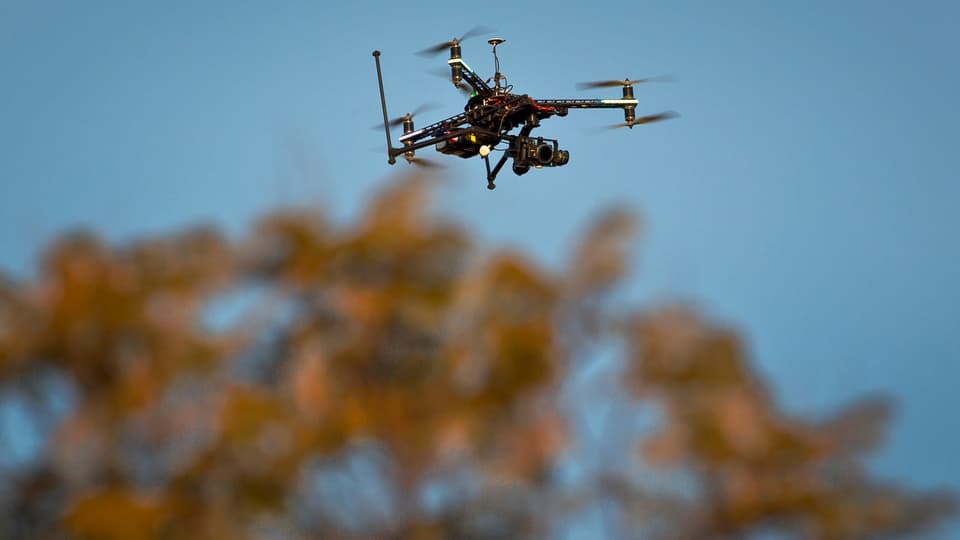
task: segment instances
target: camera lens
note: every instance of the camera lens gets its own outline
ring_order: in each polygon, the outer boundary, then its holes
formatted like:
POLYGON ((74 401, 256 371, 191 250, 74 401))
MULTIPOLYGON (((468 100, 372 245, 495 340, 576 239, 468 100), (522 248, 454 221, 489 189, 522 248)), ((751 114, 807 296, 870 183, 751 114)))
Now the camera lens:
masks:
POLYGON ((553 159, 554 155, 554 151, 552 145, 548 144, 541 144, 536 147, 535 155, 537 160, 540 164, 545 165, 549 164, 553 159))

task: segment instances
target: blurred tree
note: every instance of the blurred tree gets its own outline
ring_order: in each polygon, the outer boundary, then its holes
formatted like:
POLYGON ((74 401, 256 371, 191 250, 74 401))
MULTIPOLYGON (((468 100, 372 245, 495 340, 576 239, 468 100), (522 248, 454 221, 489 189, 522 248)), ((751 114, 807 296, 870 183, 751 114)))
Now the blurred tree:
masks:
POLYGON ((567 268, 551 273, 519 253, 478 250, 466 230, 428 215, 429 182, 416 176, 392 184, 353 226, 339 227, 315 213, 280 212, 264 217, 249 238, 234 243, 206 228, 113 249, 91 234, 67 235, 47 250, 39 277, 24 284, 0 278, 0 413, 33 427, 7 430, 0 461, 0 537, 104 539, 171 538, 512 538, 564 536, 585 508, 601 505, 605 535, 618 538, 734 538, 763 531, 803 538, 844 539, 903 537, 936 525, 956 509, 950 493, 915 493, 873 478, 862 462, 884 431, 891 405, 881 398, 860 401, 825 421, 806 421, 782 413, 748 362, 735 335, 679 308, 641 314, 614 301, 615 288, 628 276, 627 249, 636 225, 629 211, 606 212, 582 237, 567 268), (616 351, 623 388, 608 388, 610 399, 657 408, 656 434, 645 436, 629 422, 604 435, 632 441, 630 453, 606 452, 602 468, 579 463, 576 456, 596 452, 572 424, 570 408, 590 409, 571 381, 602 351, 616 351))

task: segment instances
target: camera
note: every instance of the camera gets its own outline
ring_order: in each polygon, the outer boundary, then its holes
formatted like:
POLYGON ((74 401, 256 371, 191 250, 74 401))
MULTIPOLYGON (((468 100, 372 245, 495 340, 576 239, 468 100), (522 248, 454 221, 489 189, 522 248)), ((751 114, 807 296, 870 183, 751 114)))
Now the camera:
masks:
POLYGON ((535 168, 561 166, 569 162, 569 151, 559 149, 558 140, 539 138, 520 137, 515 141, 513 150, 514 154, 513 170, 518 176, 527 173, 531 166, 535 168))

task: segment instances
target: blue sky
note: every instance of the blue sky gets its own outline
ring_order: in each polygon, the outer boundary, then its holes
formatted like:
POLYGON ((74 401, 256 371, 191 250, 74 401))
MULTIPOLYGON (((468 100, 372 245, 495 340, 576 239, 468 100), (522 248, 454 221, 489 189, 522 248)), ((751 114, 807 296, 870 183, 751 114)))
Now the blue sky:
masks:
MULTIPOLYGON (((957 158, 960 140, 958 4, 950 2, 696 2, 410 3, 232 3, 6 2, 0 6, 0 269, 23 277, 34 270, 37 247, 71 226, 91 227, 118 241, 207 221, 241 234, 257 214, 281 204, 316 204, 343 218, 354 215, 367 196, 403 167, 386 165, 382 133, 370 130, 380 117, 372 50, 380 49, 391 117, 430 101, 443 107, 418 119, 420 125, 462 111, 462 100, 450 84, 427 73, 445 64, 412 53, 483 23, 508 41, 499 47, 502 69, 517 91, 539 97, 604 97, 608 93, 576 91, 576 81, 670 74, 675 82, 637 86, 638 115, 674 109, 683 116, 670 122, 599 133, 591 128, 622 121, 620 111, 576 111, 537 130, 571 151, 570 165, 517 177, 505 170, 494 193, 486 191, 482 162, 438 156, 452 166, 438 196, 438 210, 466 221, 489 245, 519 245, 550 265, 562 264, 575 233, 600 209, 620 203, 641 210, 647 227, 636 248, 637 273, 627 292, 634 301, 653 304, 678 299, 696 303, 718 321, 741 329, 757 362, 791 410, 817 414, 866 392, 890 392, 901 402, 889 443, 875 461, 881 472, 921 487, 960 486, 960 439, 946 415, 960 406, 955 387, 960 375, 960 259, 957 158)), ((492 56, 482 38, 464 43, 465 60, 484 75, 492 71, 492 56)))

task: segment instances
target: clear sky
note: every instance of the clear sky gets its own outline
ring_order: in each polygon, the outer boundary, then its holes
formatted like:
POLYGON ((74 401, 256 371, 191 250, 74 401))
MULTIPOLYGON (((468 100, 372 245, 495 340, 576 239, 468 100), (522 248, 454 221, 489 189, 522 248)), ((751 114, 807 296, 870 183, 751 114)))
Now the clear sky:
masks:
MULTIPOLYGON (((950 2, 454 2, 225 3, 43 2, 6 0, 0 7, 0 269, 22 277, 34 270, 36 248, 71 226, 93 227, 116 241, 208 221, 240 234, 257 214, 281 204, 321 204, 339 217, 350 217, 368 194, 403 167, 386 165, 383 134, 369 128, 381 119, 371 50, 381 49, 387 98, 392 117, 430 101, 443 107, 418 119, 421 125, 462 110, 462 99, 449 83, 428 73, 445 64, 412 54, 483 23, 508 41, 499 47, 501 67, 516 91, 539 97, 616 97, 620 92, 577 92, 576 81, 670 74, 675 81, 637 86, 638 115, 676 109, 682 116, 670 122, 598 133, 593 127, 623 121, 620 111, 572 111, 566 119, 549 119, 538 132, 558 139, 572 153, 569 166, 516 177, 505 169, 494 192, 486 191, 482 162, 436 155, 451 165, 438 200, 439 211, 461 217, 490 245, 513 244, 529 249, 547 264, 562 264, 573 234, 598 210, 617 203, 642 210, 647 228, 636 249, 638 270, 628 294, 638 302, 693 301, 718 321, 741 328, 758 363, 792 411, 818 414, 866 392, 893 393, 901 403, 889 444, 875 462, 882 473, 921 487, 960 487, 960 438, 950 413, 960 409, 960 252, 959 175, 960 3, 950 2)), ((483 38, 464 43, 465 60, 487 76, 494 62, 483 38)))

